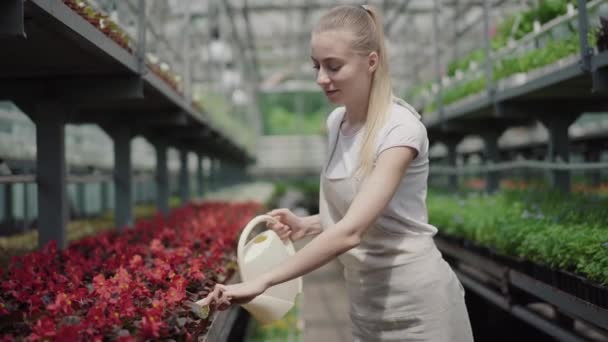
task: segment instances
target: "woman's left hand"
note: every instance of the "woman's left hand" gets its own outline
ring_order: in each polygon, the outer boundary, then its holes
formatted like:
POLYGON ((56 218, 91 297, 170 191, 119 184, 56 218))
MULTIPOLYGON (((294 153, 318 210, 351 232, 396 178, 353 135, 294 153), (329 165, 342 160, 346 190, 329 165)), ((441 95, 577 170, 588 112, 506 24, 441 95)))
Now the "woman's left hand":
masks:
POLYGON ((230 285, 216 284, 214 290, 209 293, 207 297, 197 302, 198 305, 205 306, 215 303, 215 304, 219 310, 225 310, 232 304, 243 304, 249 302, 262 293, 268 288, 266 282, 261 279, 256 279, 251 281, 230 285))

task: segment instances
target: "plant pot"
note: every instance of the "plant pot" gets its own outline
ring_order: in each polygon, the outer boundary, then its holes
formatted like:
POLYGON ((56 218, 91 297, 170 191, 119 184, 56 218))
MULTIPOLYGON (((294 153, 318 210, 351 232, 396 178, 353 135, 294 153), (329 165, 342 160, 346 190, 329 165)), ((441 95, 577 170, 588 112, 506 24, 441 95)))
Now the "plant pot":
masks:
POLYGON ((573 272, 562 270, 557 271, 557 287, 561 290, 580 298, 600 307, 608 309, 608 287, 597 283, 573 272))
POLYGON ((68 7, 73 11, 78 12, 78 10, 79 6, 75 3, 71 1, 66 1, 65 4, 68 7))

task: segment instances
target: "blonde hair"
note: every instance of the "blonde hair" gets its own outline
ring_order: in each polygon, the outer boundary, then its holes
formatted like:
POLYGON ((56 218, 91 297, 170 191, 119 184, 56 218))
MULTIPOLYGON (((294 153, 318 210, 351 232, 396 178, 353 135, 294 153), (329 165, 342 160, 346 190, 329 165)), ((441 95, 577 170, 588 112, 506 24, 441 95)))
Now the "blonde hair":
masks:
POLYGON ((317 33, 335 30, 346 30, 353 34, 352 48, 358 53, 366 55, 375 51, 379 57, 378 65, 373 74, 365 123, 363 141, 359 158, 359 164, 357 172, 364 177, 368 175, 374 167, 375 157, 375 143, 380 130, 386 122, 389 114, 389 109, 393 96, 389 70, 388 56, 384 41, 385 40, 382 17, 379 11, 372 6, 364 5, 359 6, 344 5, 335 7, 321 17, 313 32, 317 33))

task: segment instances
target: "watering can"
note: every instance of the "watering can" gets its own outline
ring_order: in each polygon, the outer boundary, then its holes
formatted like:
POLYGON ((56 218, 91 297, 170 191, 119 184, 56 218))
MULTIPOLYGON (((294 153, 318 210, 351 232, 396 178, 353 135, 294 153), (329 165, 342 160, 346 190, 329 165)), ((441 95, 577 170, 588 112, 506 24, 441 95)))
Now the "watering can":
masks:
MULTIPOLYGON (((241 279, 245 281, 252 280, 279 265, 296 253, 291 240, 282 241, 273 230, 265 230, 246 243, 251 232, 257 225, 263 222, 277 223, 276 219, 268 215, 261 215, 252 219, 246 226, 240 236, 237 252, 237 260, 239 267, 241 279)), ((242 305, 251 315, 263 325, 271 323, 284 317, 294 305, 298 294, 302 293, 302 278, 300 277, 271 287, 248 303, 242 305)))

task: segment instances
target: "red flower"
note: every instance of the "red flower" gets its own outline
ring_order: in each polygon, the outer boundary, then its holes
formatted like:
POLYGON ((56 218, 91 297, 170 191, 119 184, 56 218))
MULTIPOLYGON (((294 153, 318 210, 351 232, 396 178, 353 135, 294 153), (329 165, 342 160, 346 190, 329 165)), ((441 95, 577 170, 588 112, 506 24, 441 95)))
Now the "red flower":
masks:
POLYGON ((134 269, 140 268, 143 264, 143 260, 142 258, 138 253, 131 258, 130 262, 129 266, 130 264, 131 269, 136 270, 134 269))
POLYGON ((101 327, 105 326, 106 317, 105 312, 106 305, 102 302, 103 303, 99 303, 89 310, 86 317, 87 320, 90 324, 91 325, 95 327, 101 327))
MULTIPOLYGON (((134 341, 134 337, 123 332, 133 330, 133 321, 138 329, 134 334, 148 338, 161 339, 190 340, 194 337, 182 327, 167 327, 167 322, 173 322, 172 317, 184 314, 175 311, 175 307, 185 300, 199 298, 202 293, 189 293, 203 290, 200 286, 200 281, 227 267, 226 260, 233 260, 235 240, 240 230, 260 206, 253 204, 231 205, 219 203, 209 203, 202 205, 190 205, 174 210, 168 218, 158 216, 152 219, 138 221, 134 229, 124 232, 111 231, 73 243, 66 251, 59 251, 53 242, 39 251, 12 260, 7 272, 0 271, 0 315, 13 314, 24 327, 18 332, 11 330, 16 340, 82 340, 101 341, 105 338, 124 341, 134 341)), ((5 335, 0 338, 2 342, 12 340, 13 336, 5 335)))
POLYGON ((46 338, 50 338, 56 335, 55 328, 55 323, 51 318, 47 317, 43 317, 37 321, 33 329, 33 333, 27 338, 31 340, 36 341, 46 338))
POLYGON ((112 280, 116 285, 119 290, 119 291, 123 291, 128 290, 130 282, 131 282, 131 277, 127 270, 121 267, 120 267, 118 271, 115 275, 112 280))
POLYGON ((72 302, 69 296, 66 294, 62 292, 57 295, 54 303, 47 306, 47 310, 54 314, 60 313, 69 314, 73 311, 71 307, 72 306, 72 302))
POLYGON ((1 342, 11 342, 15 341, 15 338, 11 335, 3 335, 0 339, 1 342))
POLYGON ((60 330, 56 333, 55 340, 60 341, 78 341, 79 336, 79 332, 82 328, 78 325, 65 325, 67 326, 62 326, 60 330))
POLYGON ((117 342, 135 342, 137 341, 133 336, 127 335, 129 336, 122 336, 118 337, 117 342))
POLYGON ((8 315, 9 313, 8 308, 7 310, 6 305, 2 302, 0 302, 0 316, 4 315, 8 315))
POLYGON ((154 252, 152 253, 157 253, 159 254, 163 252, 164 252, 164 247, 160 239, 153 239, 151 243, 150 244, 150 251, 154 252))
POLYGON ((140 327, 142 336, 148 338, 152 338, 152 337, 156 338, 160 337, 160 330, 164 327, 164 323, 157 318, 150 316, 146 316, 142 318, 140 327))
POLYGON ((186 294, 185 293, 185 288, 171 287, 167 292, 165 296, 165 301, 169 304, 174 304, 178 303, 184 299, 186 294))
POLYGON ((95 291, 101 298, 105 299, 109 299, 111 296, 111 290, 108 286, 108 284, 105 278, 101 273, 93 278, 93 282, 95 291))

